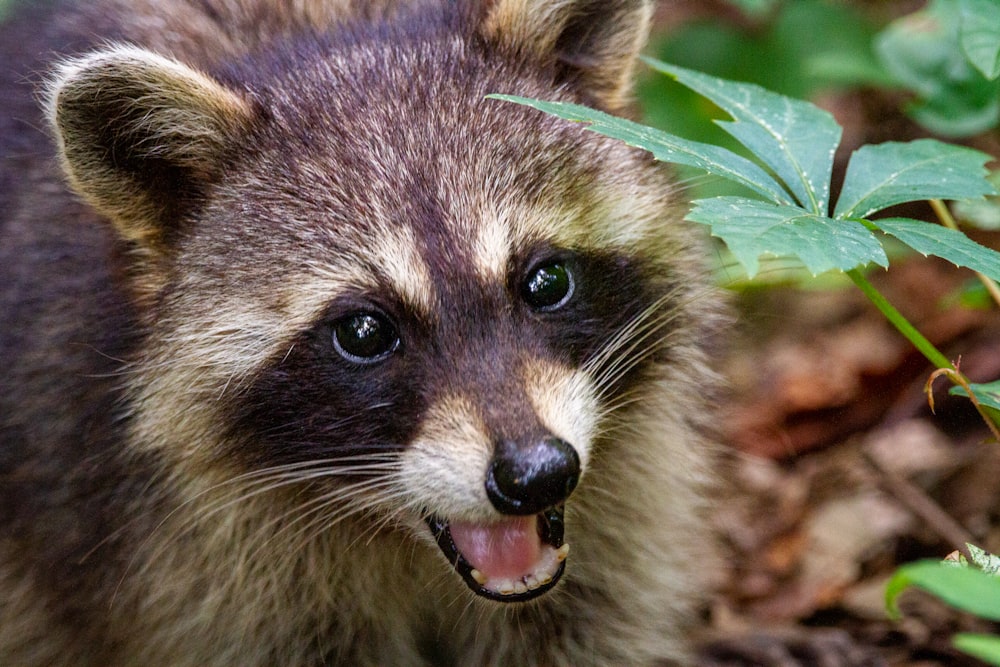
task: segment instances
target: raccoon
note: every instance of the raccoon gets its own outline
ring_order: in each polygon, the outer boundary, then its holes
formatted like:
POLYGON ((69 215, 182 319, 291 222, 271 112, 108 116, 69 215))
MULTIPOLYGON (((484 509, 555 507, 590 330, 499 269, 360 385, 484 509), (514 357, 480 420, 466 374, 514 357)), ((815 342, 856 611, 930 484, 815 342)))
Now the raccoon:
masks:
POLYGON ((19 6, 0 35, 0 313, 0 665, 641 665, 683 662, 713 552, 706 517, 715 459, 708 396, 714 383, 708 347, 720 324, 718 299, 708 286, 698 237, 682 224, 683 202, 669 175, 644 153, 533 110, 487 97, 496 92, 581 103, 627 114, 636 56, 648 34, 651 0, 88 0, 19 6))

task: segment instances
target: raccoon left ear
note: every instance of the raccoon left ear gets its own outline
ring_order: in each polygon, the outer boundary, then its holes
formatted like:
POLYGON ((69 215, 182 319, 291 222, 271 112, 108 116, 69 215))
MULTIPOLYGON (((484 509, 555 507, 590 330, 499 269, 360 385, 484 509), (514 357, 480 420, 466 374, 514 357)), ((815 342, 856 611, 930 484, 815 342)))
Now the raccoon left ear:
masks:
POLYGON ((220 175, 227 156, 245 135, 252 115, 251 103, 204 74, 181 63, 140 48, 118 44, 65 63, 56 72, 48 90, 48 116, 58 142, 62 165, 74 190, 113 223, 118 234, 152 257, 163 253, 187 212, 194 206, 207 184, 220 175))
POLYGON ((479 27, 480 34, 491 42, 520 51, 544 61, 555 62, 561 69, 563 78, 578 85, 600 105, 610 110, 618 110, 628 105, 636 59, 647 38, 654 7, 654 0, 487 0, 479 27))

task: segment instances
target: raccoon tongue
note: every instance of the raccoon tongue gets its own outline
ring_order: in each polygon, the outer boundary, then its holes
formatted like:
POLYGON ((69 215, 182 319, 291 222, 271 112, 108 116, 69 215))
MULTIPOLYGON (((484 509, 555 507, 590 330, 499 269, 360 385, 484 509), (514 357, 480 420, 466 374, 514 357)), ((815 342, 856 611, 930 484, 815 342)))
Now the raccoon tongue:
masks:
POLYGON ((504 580, 519 579, 535 570, 542 556, 542 542, 538 531, 537 516, 525 516, 504 519, 496 522, 487 523, 451 522, 449 528, 454 545, 468 563, 490 580, 499 579, 504 580))

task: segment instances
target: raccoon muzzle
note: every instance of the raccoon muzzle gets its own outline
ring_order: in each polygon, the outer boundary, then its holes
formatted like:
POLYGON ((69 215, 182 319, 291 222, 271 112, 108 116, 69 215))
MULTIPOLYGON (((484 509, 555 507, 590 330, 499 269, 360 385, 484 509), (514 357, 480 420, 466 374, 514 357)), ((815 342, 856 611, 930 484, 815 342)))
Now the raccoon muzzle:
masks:
POLYGON ((470 588, 479 595, 494 600, 508 602, 527 601, 544 593, 555 585, 563 573, 569 547, 564 542, 564 502, 576 487, 581 473, 581 462, 576 450, 561 438, 548 437, 524 441, 502 440, 496 444, 493 458, 486 472, 485 489, 491 504, 505 517, 489 522, 446 521, 437 517, 428 518, 428 523, 441 549, 470 588))

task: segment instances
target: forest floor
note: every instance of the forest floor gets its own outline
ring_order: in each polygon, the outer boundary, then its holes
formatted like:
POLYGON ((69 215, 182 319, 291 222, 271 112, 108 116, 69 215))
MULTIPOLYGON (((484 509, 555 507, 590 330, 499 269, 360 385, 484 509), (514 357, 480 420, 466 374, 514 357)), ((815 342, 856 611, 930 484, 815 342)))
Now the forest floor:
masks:
MULTIPOLYGON (((947 396, 947 380, 934 382, 935 413, 929 409, 925 387, 932 370, 855 289, 765 288, 738 292, 735 299, 741 322, 725 367, 733 393, 725 403, 725 437, 731 456, 731 483, 716 519, 727 550, 716 598, 708 614, 711 634, 716 640, 699 665, 979 665, 950 647, 953 632, 990 629, 982 621, 956 612, 916 590, 903 593, 901 621, 888 619, 884 599, 885 584, 897 566, 921 558, 941 558, 970 542, 994 552, 1000 551, 1000 448, 966 400, 947 396)), ((915 258, 871 276, 883 293, 974 380, 985 381, 1000 377, 1000 312, 995 309, 970 309, 951 302, 955 292, 968 277, 942 262, 915 258)))
MULTIPOLYGON (((999 632, 997 627, 953 610, 915 589, 902 594, 900 621, 887 618, 884 587, 898 566, 922 558, 941 559, 970 543, 1000 554, 1000 448, 967 400, 948 396, 945 378, 933 382, 934 410, 929 407, 925 387, 934 370, 846 280, 840 288, 824 279, 793 286, 759 285, 732 290, 738 322, 723 368, 732 392, 722 402, 719 422, 729 461, 727 485, 715 518, 726 552, 715 583, 719 592, 706 612, 708 638, 697 667, 732 665, 905 666, 983 665, 951 648, 950 637, 957 631, 999 632)), ((868 277, 909 320, 975 382, 1000 379, 1000 309, 988 302, 981 309, 960 304, 956 295, 974 277, 944 262, 916 256, 894 261, 889 272, 877 270, 868 277)), ((827 92, 812 100, 832 113, 844 129, 844 140, 835 163, 834 190, 843 174, 849 154, 862 144, 909 140, 929 135, 904 114, 907 96, 884 88, 827 92)), ((711 21, 745 36, 750 49, 767 27, 748 20, 725 0, 661 0, 657 23, 665 35, 693 21, 711 21)), ((923 7, 917 0, 844 0, 847 4, 878 15, 883 22, 923 7)), ((962 142, 1000 157, 1000 133, 992 131, 962 142)), ((930 207, 921 204, 890 213, 936 221, 930 207)), ((1000 233, 974 237, 989 247, 1000 248, 1000 233)))

